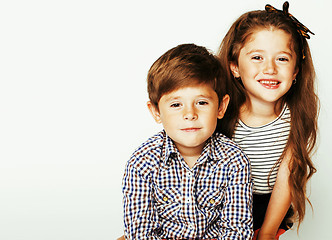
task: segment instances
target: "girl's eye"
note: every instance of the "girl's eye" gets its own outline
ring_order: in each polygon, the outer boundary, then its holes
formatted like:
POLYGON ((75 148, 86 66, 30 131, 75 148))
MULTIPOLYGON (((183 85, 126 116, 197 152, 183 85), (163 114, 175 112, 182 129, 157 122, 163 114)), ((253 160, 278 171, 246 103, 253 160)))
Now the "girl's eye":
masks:
POLYGON ((286 62, 289 61, 288 58, 284 57, 280 57, 279 59, 278 57, 278 61, 286 62))
POLYGON ((175 108, 179 107, 182 105, 179 103, 174 103, 170 105, 170 107, 175 108))

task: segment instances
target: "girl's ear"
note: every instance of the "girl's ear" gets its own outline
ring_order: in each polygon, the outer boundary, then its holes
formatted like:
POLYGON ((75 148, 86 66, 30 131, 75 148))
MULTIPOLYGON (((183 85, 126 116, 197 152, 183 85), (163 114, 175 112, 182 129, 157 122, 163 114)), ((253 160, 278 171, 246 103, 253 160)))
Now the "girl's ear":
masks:
POLYGON ((230 97, 227 93, 223 98, 221 102, 220 101, 219 111, 218 109, 218 114, 217 118, 220 119, 222 119, 226 111, 227 107, 229 103, 230 97))
POLYGON ((152 101, 148 101, 147 104, 147 106, 150 112, 154 119, 157 123, 161 123, 161 119, 159 110, 157 109, 155 105, 150 102, 152 101))
POLYGON ((299 71, 298 67, 296 67, 294 71, 293 78, 292 77, 293 80, 297 78, 296 77, 299 71))
POLYGON ((232 62, 231 64, 230 62, 230 68, 232 73, 235 78, 239 78, 240 77, 239 68, 238 70, 238 65, 232 62))

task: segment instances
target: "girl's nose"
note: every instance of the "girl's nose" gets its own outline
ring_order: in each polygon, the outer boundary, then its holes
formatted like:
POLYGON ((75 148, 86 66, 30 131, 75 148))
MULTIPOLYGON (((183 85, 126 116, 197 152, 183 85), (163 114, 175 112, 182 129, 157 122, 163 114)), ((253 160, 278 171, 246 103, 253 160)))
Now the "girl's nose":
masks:
POLYGON ((277 72, 277 67, 274 60, 267 60, 264 64, 264 66, 263 73, 268 74, 276 74, 277 72))
POLYGON ((192 107, 187 107, 189 108, 184 109, 184 119, 187 120, 191 120, 189 121, 195 120, 199 117, 197 115, 194 108, 192 107))

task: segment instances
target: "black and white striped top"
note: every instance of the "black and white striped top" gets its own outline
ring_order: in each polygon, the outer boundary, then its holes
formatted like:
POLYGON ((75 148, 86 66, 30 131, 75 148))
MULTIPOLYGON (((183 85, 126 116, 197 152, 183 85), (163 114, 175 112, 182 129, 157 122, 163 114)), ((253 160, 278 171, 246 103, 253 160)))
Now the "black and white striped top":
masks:
POLYGON ((272 192, 273 187, 276 181, 277 173, 280 163, 276 165, 283 152, 288 140, 290 129, 290 119, 291 121, 290 110, 286 104, 279 116, 273 121, 261 127, 250 127, 246 125, 240 120, 236 123, 233 139, 244 151, 249 158, 251 163, 252 178, 254 185, 254 193, 259 194, 264 194, 272 192))

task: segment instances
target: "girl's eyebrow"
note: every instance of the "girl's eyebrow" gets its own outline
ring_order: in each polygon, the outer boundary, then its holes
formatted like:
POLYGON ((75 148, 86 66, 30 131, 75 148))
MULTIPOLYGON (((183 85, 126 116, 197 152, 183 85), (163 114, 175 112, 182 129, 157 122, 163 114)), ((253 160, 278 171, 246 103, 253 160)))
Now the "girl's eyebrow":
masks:
POLYGON ((279 53, 284 54, 286 54, 292 57, 293 57, 293 55, 291 51, 290 52, 286 51, 282 51, 279 53))
POLYGON ((253 53, 257 52, 261 53, 259 52, 264 52, 264 51, 259 49, 256 49, 252 50, 246 53, 246 55, 249 55, 253 53))
MULTIPOLYGON (((255 49, 253 50, 252 50, 246 53, 246 55, 250 55, 250 54, 258 52, 256 53, 263 53, 266 51, 259 49, 255 49)), ((292 57, 293 56, 291 51, 281 51, 276 54, 286 54, 292 57)))

